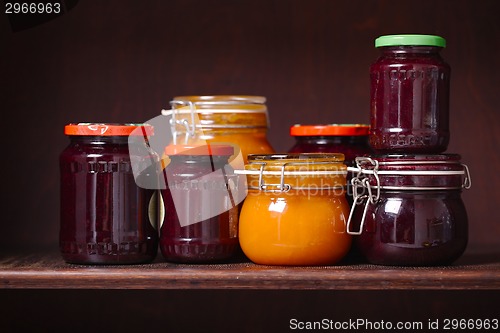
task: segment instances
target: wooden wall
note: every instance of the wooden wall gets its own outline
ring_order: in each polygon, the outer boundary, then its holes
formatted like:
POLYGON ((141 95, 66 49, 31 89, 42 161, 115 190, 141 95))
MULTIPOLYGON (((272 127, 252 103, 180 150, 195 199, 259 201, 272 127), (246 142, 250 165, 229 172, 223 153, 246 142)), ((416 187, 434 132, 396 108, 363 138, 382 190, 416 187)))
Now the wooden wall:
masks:
POLYGON ((2 93, 0 103, 2 109, 4 149, 2 173, 7 179, 4 199, 3 230, 0 234, 0 247, 57 247, 59 198, 58 155, 68 142, 62 131, 65 123, 85 121, 106 122, 141 122, 157 116, 174 96, 188 94, 254 94, 267 96, 271 122, 269 139, 278 151, 286 151, 294 143, 287 132, 293 123, 369 122, 369 86, 368 67, 379 54, 372 44, 379 35, 395 33, 423 33, 443 35, 449 44, 442 54, 452 67, 450 152, 461 153, 472 172, 473 188, 463 194, 470 218, 470 247, 482 244, 500 247, 500 224, 496 212, 500 201, 499 178, 500 96, 498 92, 500 81, 500 24, 498 18, 500 2, 493 0, 460 0, 386 1, 356 0, 342 1, 314 0, 308 1, 286 0, 148 1, 114 0, 110 1, 81 1, 65 15, 27 30, 12 32, 5 14, 0 19, 2 93))

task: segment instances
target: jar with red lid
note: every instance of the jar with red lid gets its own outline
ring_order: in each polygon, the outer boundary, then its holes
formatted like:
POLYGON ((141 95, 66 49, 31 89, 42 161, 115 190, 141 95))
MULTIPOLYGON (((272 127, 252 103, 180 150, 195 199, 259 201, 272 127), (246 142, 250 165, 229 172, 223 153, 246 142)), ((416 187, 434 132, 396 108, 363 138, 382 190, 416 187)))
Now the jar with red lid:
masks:
POLYGON ((295 138, 296 142, 294 146, 289 150, 289 153, 342 153, 345 157, 344 163, 350 166, 355 166, 355 157, 363 156, 372 152, 368 143, 369 126, 362 124, 337 124, 309 125, 295 124, 290 129, 290 135, 295 138))
POLYGON ((470 176, 467 167, 460 163, 460 156, 455 154, 417 155, 397 155, 393 154, 357 158, 358 169, 354 179, 354 202, 348 222, 348 232, 353 235, 357 235, 355 242, 356 248, 370 263, 383 265, 418 266, 445 265, 451 263, 462 255, 466 248, 468 239, 468 222, 466 210, 461 197, 461 189, 470 187, 470 176))
MULTIPOLYGON (((372 151, 368 143, 369 126, 362 124, 336 124, 314 125, 306 125, 296 124, 290 128, 290 135, 294 137, 296 141, 295 145, 288 151, 291 153, 342 153, 346 157, 344 162, 347 166, 352 167, 356 166, 355 157, 363 156, 371 153, 372 151)), ((346 192, 348 203, 352 205, 352 189, 350 181, 350 173, 347 176, 347 190, 346 192)))
POLYGON ((129 264, 150 262, 155 258, 158 250, 158 236, 157 232, 159 211, 157 190, 139 187, 135 181, 152 184, 157 183, 159 174, 158 168, 159 158, 147 145, 147 137, 153 134, 153 129, 150 125, 125 124, 80 123, 65 125, 65 134, 70 138, 70 145, 60 154, 61 207, 60 236, 60 251, 64 260, 70 263, 85 264, 129 264), (133 171, 133 164, 149 165, 135 179, 133 171), (128 141, 130 136, 137 136, 137 140, 128 141))
POLYGON ((162 172, 167 187, 161 191, 165 209, 165 216, 160 229, 160 250, 167 261, 179 263, 217 263, 231 259, 238 250, 238 203, 243 199, 239 197, 238 181, 228 160, 234 152, 233 146, 211 144, 198 146, 180 145, 170 145, 165 148, 165 154, 170 158, 170 162, 162 172))
POLYGON ((449 102, 450 66, 440 57, 440 52, 446 45, 445 39, 439 36, 427 35, 390 35, 377 38, 374 45, 380 50, 381 54, 377 61, 370 66, 371 90, 371 129, 369 141, 372 148, 380 153, 397 153, 432 154, 444 152, 447 148, 449 141, 449 102))

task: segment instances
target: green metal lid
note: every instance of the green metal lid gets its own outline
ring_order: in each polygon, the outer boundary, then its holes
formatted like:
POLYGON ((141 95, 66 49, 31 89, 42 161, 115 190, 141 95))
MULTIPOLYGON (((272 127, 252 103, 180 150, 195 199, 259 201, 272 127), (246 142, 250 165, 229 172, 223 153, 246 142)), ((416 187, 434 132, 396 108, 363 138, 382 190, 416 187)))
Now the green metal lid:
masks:
POLYGON ((446 47, 446 40, 440 36, 430 35, 404 34, 399 35, 387 35, 379 37, 375 41, 375 47, 396 46, 429 46, 446 47))

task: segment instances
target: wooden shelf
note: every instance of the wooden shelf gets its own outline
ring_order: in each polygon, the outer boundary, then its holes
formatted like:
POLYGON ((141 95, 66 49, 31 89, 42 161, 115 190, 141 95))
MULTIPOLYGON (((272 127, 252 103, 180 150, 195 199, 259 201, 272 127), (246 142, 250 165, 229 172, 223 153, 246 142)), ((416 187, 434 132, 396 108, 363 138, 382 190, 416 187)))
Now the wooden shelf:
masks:
POLYGON ((216 265, 181 265, 162 262, 161 254, 155 263, 144 265, 110 266, 83 266, 66 264, 57 253, 35 254, 14 254, 0 258, 0 288, 57 289, 232 289, 347 290, 380 290, 384 289, 403 290, 421 289, 462 290, 500 289, 500 253, 481 253, 467 252, 455 265, 442 267, 405 268, 359 264, 322 267, 278 267, 262 266, 247 262, 216 265))

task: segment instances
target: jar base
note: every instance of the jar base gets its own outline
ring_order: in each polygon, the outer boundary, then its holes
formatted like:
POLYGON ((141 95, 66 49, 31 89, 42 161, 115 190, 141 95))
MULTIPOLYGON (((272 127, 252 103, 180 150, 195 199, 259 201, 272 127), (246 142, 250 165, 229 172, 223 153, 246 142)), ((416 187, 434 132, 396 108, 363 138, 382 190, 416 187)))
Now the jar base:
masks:
POLYGON ((386 251, 378 251, 375 249, 363 249, 363 253, 366 261, 371 264, 377 265, 392 266, 420 267, 433 266, 446 266, 451 264, 455 261, 460 258, 465 251, 466 245, 454 247, 450 246, 446 246, 446 248, 439 247, 429 248, 403 248, 395 246, 386 246, 386 247, 386 251), (390 247, 393 249, 388 249, 390 247))
POLYGON ((176 263, 204 264, 205 263, 219 263, 227 261, 235 256, 239 247, 237 240, 232 242, 223 244, 184 243, 162 244, 160 246, 162 254, 166 261, 176 263))
POLYGON ((65 262, 73 264, 98 264, 102 265, 109 264, 139 264, 148 263, 154 260, 157 254, 157 246, 156 242, 128 242, 119 244, 113 243, 89 243, 67 242, 61 242, 60 247, 60 253, 65 262))

